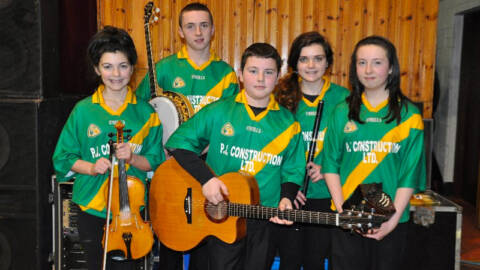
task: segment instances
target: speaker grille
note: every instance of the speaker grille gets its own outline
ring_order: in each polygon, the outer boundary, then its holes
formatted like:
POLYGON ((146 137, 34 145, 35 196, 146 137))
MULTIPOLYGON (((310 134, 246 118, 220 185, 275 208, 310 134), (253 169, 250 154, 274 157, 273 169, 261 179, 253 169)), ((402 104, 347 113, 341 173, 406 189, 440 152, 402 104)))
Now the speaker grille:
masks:
POLYGON ((14 102, 5 103, 0 101, 0 116, 0 129, 5 133, 0 141, 1 143, 1 149, 10 149, 7 157, 4 152, 2 159, 5 166, 0 167, 0 186, 35 186, 35 181, 37 168, 36 157, 37 144, 36 143, 38 131, 37 122, 37 112, 39 104, 35 102, 20 103, 14 102))
POLYGON ((39 10, 39 2, 31 0, 22 0, 8 1, 0 0, 0 40, 0 96, 7 97, 28 97, 33 98, 41 96, 41 71, 40 58, 41 48, 39 10))

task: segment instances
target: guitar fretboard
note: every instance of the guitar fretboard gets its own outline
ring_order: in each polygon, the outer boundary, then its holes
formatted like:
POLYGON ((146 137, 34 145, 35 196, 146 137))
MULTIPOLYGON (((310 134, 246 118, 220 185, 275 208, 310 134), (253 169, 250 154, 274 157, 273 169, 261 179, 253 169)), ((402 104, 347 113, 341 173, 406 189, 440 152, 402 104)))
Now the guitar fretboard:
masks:
POLYGON ((301 210, 289 209, 282 211, 277 208, 261 206, 257 205, 252 205, 233 203, 227 203, 227 212, 229 216, 233 216, 256 219, 268 219, 272 217, 277 216, 282 219, 296 222, 331 225, 339 226, 339 217, 337 213, 327 213, 301 210))

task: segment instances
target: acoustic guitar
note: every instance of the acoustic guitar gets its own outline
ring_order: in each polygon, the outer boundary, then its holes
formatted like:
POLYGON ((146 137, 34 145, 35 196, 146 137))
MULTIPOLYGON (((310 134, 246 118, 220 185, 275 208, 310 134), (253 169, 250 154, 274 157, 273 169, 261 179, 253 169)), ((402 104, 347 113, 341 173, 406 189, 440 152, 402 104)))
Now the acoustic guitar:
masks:
POLYGON ((370 198, 378 197, 382 201, 373 203, 383 208, 378 211, 373 208, 369 209, 371 204, 365 199, 356 204, 349 202, 354 209, 346 209, 341 213, 336 213, 296 210, 289 210, 281 211, 277 208, 259 205, 259 192, 257 182, 252 176, 248 176, 235 172, 224 174, 218 178, 228 187, 230 195, 222 202, 217 205, 210 204, 203 195, 200 183, 181 167, 173 157, 160 165, 155 172, 151 185, 150 196, 150 212, 153 228, 162 243, 173 250, 182 251, 190 250, 200 243, 205 237, 212 235, 227 243, 232 243, 246 235, 246 218, 261 219, 268 219, 275 216, 295 222, 332 225, 348 229, 366 230, 379 227, 383 222, 387 221, 392 212, 392 202, 388 195, 375 196, 370 190, 370 198))

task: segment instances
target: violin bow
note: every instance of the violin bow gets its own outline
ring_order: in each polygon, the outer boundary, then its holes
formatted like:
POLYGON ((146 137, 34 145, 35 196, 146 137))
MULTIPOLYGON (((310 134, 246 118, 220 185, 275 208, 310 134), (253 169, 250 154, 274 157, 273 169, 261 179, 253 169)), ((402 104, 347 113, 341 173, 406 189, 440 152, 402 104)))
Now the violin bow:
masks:
POLYGON ((107 209, 106 218, 105 231, 104 248, 103 257, 102 270, 106 270, 107 251, 109 232, 110 215, 111 211, 111 204, 112 190, 114 174, 114 168, 116 160, 114 153, 113 143, 114 142, 110 140, 109 142, 110 146, 110 156, 111 166, 109 182, 109 189, 107 203, 107 209))

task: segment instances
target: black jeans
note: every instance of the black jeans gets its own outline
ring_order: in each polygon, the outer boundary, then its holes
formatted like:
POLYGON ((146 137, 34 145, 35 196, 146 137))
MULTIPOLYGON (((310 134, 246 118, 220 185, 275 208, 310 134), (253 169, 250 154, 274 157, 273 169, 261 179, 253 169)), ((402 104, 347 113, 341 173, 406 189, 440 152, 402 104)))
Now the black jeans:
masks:
POLYGON ((356 233, 347 231, 340 229, 335 229, 332 238, 332 258, 334 270, 348 270, 352 269, 363 270, 391 270, 402 269, 402 263, 405 251, 407 235, 408 223, 399 223, 393 231, 380 241, 374 239, 366 238, 356 233))

